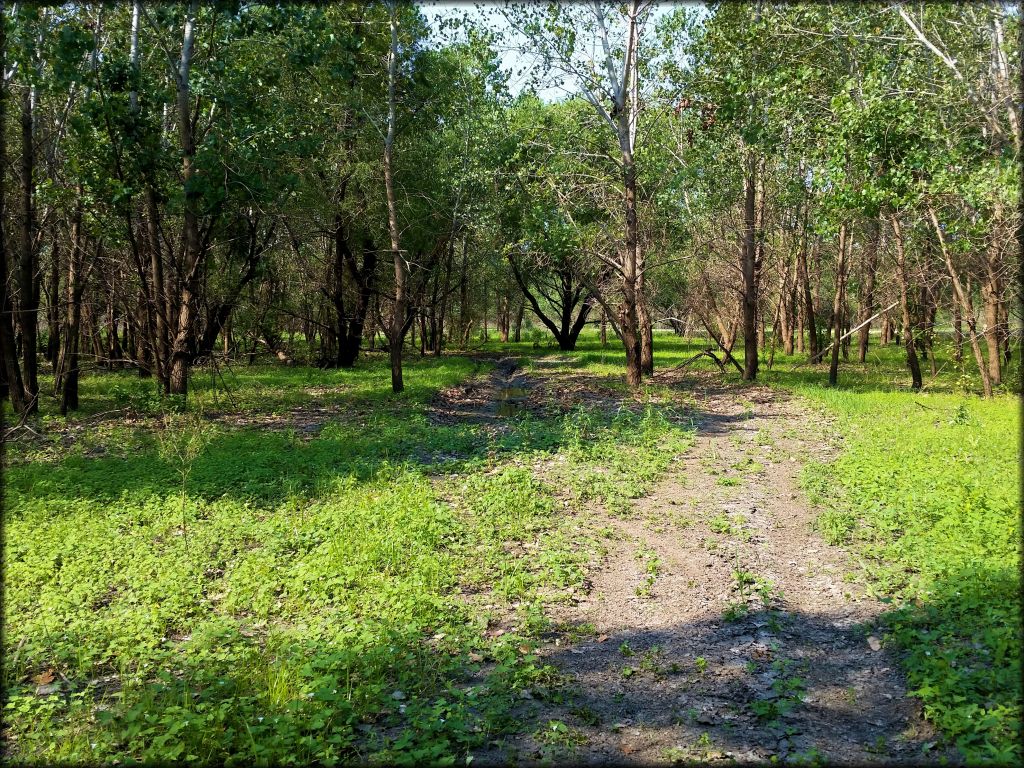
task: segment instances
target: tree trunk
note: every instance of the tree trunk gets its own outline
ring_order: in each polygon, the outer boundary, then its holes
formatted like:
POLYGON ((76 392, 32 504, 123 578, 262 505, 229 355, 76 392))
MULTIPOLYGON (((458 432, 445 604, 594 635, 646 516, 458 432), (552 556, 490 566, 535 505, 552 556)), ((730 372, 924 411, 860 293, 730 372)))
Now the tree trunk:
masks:
POLYGON ((796 335, 796 351, 802 354, 805 350, 805 309, 806 305, 800 298, 803 294, 802 281, 798 277, 797 286, 794 293, 794 302, 793 306, 797 324, 796 335))
POLYGON ((792 356, 794 349, 792 305, 791 266, 791 260, 787 256, 783 263, 779 286, 780 295, 778 317, 778 332, 782 339, 783 345, 783 355, 792 356))
POLYGON ((1008 306, 1006 301, 1000 301, 1000 325, 1004 359, 1004 365, 1007 369, 1010 365, 1012 357, 1012 353, 1008 306))
POLYGON ((133 349, 133 355, 137 364, 140 378, 152 378, 152 359, 151 348, 147 341, 147 335, 145 331, 150 316, 147 310, 147 301, 145 295, 140 295, 136 308, 135 319, 132 331, 133 349))
POLYGON ((66 417, 68 410, 77 410, 79 405, 79 356, 82 315, 82 297, 84 289, 84 235, 82 231, 82 207, 79 203, 72 221, 71 230, 71 247, 66 288, 68 305, 65 316, 65 329, 59 371, 60 413, 66 417))
POLYGON ((936 214, 933 208, 929 205, 929 216, 934 228, 953 288, 956 299, 962 307, 964 318, 968 326, 968 336, 973 354, 978 367, 982 382, 984 397, 992 397, 992 384, 978 338, 973 302, 970 289, 964 290, 954 265, 936 214))
MULTIPOLYGON (((6 396, 10 401, 14 411, 20 414, 25 413, 26 399, 19 361, 17 355, 13 319, 13 305, 8 294, 8 271, 6 241, 3 225, 5 221, 3 207, 3 168, 7 164, 0 149, 0 348, 2 348, 3 380, 6 396)), ((0 135, 0 148, 4 145, 3 137, 0 135)), ((3 109, 0 105, 0 118, 3 118, 3 109)), ((4 99, 0 95, 1 106, 4 99)))
POLYGON ((509 301, 507 295, 498 297, 497 308, 497 316, 496 320, 500 342, 507 343, 509 338, 510 324, 510 316, 509 301))
MULTIPOLYGON (((919 291, 918 306, 917 339, 922 361, 928 362, 931 358, 933 321, 934 315, 934 297, 928 287, 927 265, 922 278, 923 283, 919 291)), ((934 360, 931 361, 934 374, 934 360)))
POLYGON ((623 171, 625 220, 625 242, 621 259, 623 296, 619 309, 619 327, 626 354, 626 376, 628 385, 633 389, 639 388, 642 378, 642 355, 638 309, 639 300, 643 297, 638 295, 639 261, 638 223, 636 200, 637 174, 634 155, 635 133, 639 108, 637 66, 638 34, 637 23, 638 3, 634 0, 630 7, 627 40, 621 89, 621 103, 617 105, 618 111, 617 131, 623 171))
POLYGON ((756 159, 748 147, 747 167, 744 182, 744 226, 741 256, 743 332, 744 340, 744 368, 742 378, 751 382, 756 379, 758 368, 758 353, 756 329, 756 310, 757 306, 755 264, 755 247, 756 159))
POLYGON ((107 348, 108 366, 111 370, 124 367, 124 353, 118 337, 119 331, 120 318, 115 291, 115 282, 113 274, 111 280, 111 286, 108 298, 107 318, 108 330, 107 348))
MULTIPOLYGON (((846 291, 844 285, 844 302, 841 310, 842 316, 842 339, 841 344, 842 358, 845 362, 849 360, 849 350, 851 342, 851 338, 849 334, 851 329, 851 315, 848 304, 846 300, 846 291)), ((852 255, 848 253, 847 260, 847 280, 848 282, 849 261, 852 255)))
POLYGON ((47 343, 45 359, 55 366, 59 357, 60 341, 60 303, 59 293, 61 252, 59 238, 55 235, 52 242, 47 290, 47 343))
MULTIPOLYGON (((803 320, 803 326, 806 330, 808 335, 808 347, 809 359, 813 361, 818 358, 819 353, 815 315, 815 305, 811 290, 808 266, 808 243, 809 239, 808 224, 809 201, 804 200, 804 215, 798 264, 799 276, 803 291, 803 312, 801 316, 803 320)), ((801 331, 801 340, 804 335, 801 331)))
MULTIPOLYGON (((13 305, 8 292, 9 287, 8 276, 9 270, 7 248, 6 227, 7 221, 5 208, 7 159, 6 154, 6 132, 0 129, 0 347, 3 390, 2 395, 9 399, 14 411, 20 414, 25 412, 26 400, 19 362, 16 353, 15 336, 13 320, 13 305)), ((6 24, 0 24, 0 126, 5 126, 6 120, 7 83, 3 75, 6 71, 6 24)))
POLYGON ((641 346, 638 330, 636 283, 637 251, 637 218, 635 200, 636 189, 635 168, 632 162, 632 154, 628 150, 623 152, 625 186, 626 224, 625 251, 623 255, 623 297, 619 310, 619 323, 626 354, 627 384, 634 389, 640 386, 642 373, 641 346))
POLYGON ((836 273, 836 286, 833 305, 833 334, 832 351, 829 375, 829 386, 837 386, 845 303, 847 251, 851 248, 849 225, 844 222, 840 225, 836 273))
POLYGON ((393 4, 389 9, 390 33, 391 41, 388 56, 388 122, 385 140, 383 167, 387 202, 388 226, 395 278, 393 312, 388 337, 391 368, 392 389, 396 394, 404 390, 402 360, 402 349, 406 318, 407 269, 401 251, 393 177, 393 150, 396 128, 396 91, 398 48, 398 32, 396 10, 393 4))
POLYGON ((558 311, 558 317, 552 318, 543 309, 514 258, 509 257, 509 264, 514 278, 523 296, 529 303, 535 315, 552 333, 562 351, 574 350, 579 335, 593 306, 594 298, 592 294, 584 293, 575 281, 572 271, 568 268, 558 271, 559 281, 557 292, 557 300, 552 299, 552 309, 558 311), (573 312, 577 312, 574 320, 573 312))
POLYGON ((194 175, 194 138, 190 112, 190 95, 189 74, 193 54, 195 31, 195 20, 198 4, 197 0, 192 0, 186 15, 181 53, 177 74, 177 105, 182 156, 182 172, 184 195, 183 233, 183 277, 180 291, 178 295, 176 332, 172 343, 168 392, 173 395, 187 395, 189 368, 191 363, 192 337, 194 330, 194 314, 198 300, 204 252, 200 239, 198 214, 196 202, 197 192, 191 188, 194 175))
MULTIPOLYGON (((451 283, 451 274, 454 264, 455 236, 454 232, 449 240, 447 257, 444 264, 443 281, 439 293, 432 304, 432 310, 435 324, 432 330, 433 336, 432 354, 436 357, 440 357, 442 353, 450 295, 452 290, 451 283)), ((518 325, 516 341, 518 341, 518 325)), ((519 322, 521 323, 521 309, 519 322)))
POLYGON ((963 334, 961 309, 959 300, 954 296, 952 311, 953 343, 953 350, 954 360, 958 363, 962 362, 963 352, 963 334))
POLYGON ((163 266, 162 246, 160 239, 158 210, 155 190, 147 184, 146 197, 146 229, 150 258, 152 288, 151 292, 153 321, 150 345, 153 351, 155 370, 161 386, 166 393, 169 385, 169 361, 170 351, 168 309, 163 266))
POLYGON ((459 290, 459 317, 458 322, 459 346, 465 348, 468 342, 468 333, 471 319, 469 312, 468 277, 468 251, 467 238, 464 231, 462 238, 462 251, 459 290))
POLYGON ((347 335, 347 345, 339 350, 339 365, 344 368, 351 368, 357 360, 364 334, 364 329, 376 283, 377 253, 375 244, 367 238, 362 243, 363 258, 361 267, 357 266, 354 255, 347 249, 346 254, 349 271, 357 286, 356 303, 349 324, 347 335))
POLYGON ((25 88, 22 99, 21 122, 22 153, 21 172, 21 191, 22 211, 19 276, 19 325, 22 333, 23 379, 27 412, 32 413, 38 412, 38 368, 37 345, 39 292, 39 283, 34 242, 35 227, 34 216, 34 114, 35 86, 25 88))
POLYGON ((483 286, 483 294, 484 300, 482 322, 482 339, 485 344, 489 339, 488 319, 489 307, 489 285, 485 282, 483 286))
POLYGON ((859 321, 864 324, 859 331, 858 342, 858 362, 865 363, 869 342, 871 325, 869 319, 873 316, 875 309, 875 301, 874 290, 879 252, 884 246, 884 234, 878 220, 874 218, 864 266, 864 280, 862 286, 859 321))
POLYGON ((653 325, 647 305, 644 274, 641 270, 638 280, 638 291, 639 297, 637 309, 641 340, 641 370, 643 375, 649 376, 654 374, 653 349, 653 325))
POLYGON ((988 248, 989 253, 986 259, 986 272, 981 283, 981 291, 985 324, 984 338, 987 350, 987 356, 988 376, 993 386, 998 386, 1001 381, 1001 345, 1000 322, 1001 318, 1000 303, 1001 290, 998 271, 995 262, 997 258, 991 253, 998 248, 990 244, 988 248))
POLYGON ((919 361, 916 352, 913 333, 913 324, 910 313, 908 281, 906 267, 903 235, 898 215, 894 214, 890 220, 892 226, 897 257, 897 276, 899 284, 902 319, 902 327, 908 367, 911 373, 913 389, 919 390, 923 384, 919 361))

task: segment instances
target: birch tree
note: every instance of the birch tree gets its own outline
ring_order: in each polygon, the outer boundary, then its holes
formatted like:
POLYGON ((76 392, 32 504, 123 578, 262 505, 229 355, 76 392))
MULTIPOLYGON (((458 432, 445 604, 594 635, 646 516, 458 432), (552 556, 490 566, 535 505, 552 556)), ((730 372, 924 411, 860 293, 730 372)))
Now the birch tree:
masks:
POLYGON ((542 56, 549 73, 560 77, 587 100, 615 138, 618 153, 616 158, 621 188, 622 235, 617 253, 600 253, 599 258, 618 276, 621 295, 616 313, 618 330, 626 353, 626 380, 633 389, 639 387, 644 373, 653 373, 653 337, 651 320, 644 298, 645 258, 640 246, 638 211, 637 131, 641 108, 640 71, 641 38, 652 7, 651 1, 631 0, 623 6, 612 6, 596 1, 584 6, 554 5, 542 10, 516 5, 506 6, 505 17, 542 56))

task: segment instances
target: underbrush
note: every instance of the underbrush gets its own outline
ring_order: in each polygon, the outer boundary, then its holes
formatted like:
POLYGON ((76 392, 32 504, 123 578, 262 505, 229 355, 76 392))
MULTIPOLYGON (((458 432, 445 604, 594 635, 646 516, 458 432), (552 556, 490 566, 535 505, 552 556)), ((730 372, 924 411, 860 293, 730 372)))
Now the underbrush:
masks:
POLYGON ((428 360, 421 392, 364 409, 359 376, 316 395, 308 390, 321 377, 344 379, 342 372, 283 371, 274 392, 251 381, 232 393, 248 415, 334 399, 352 406, 313 435, 290 429, 238 428, 230 419, 213 422, 198 412, 211 404, 201 396, 187 415, 119 427, 82 426, 69 450, 21 451, 6 473, 5 640, 6 757, 25 762, 172 761, 210 763, 464 762, 472 751, 523 727, 522 701, 559 696, 560 677, 531 650, 545 626, 542 607, 579 586, 592 544, 580 488, 567 492, 560 479, 577 474, 606 478, 596 495, 617 505, 644 492, 688 441, 688 432, 657 405, 614 415, 581 408, 555 418, 515 417, 497 435, 469 422, 447 427, 432 423, 422 401, 475 369, 456 358, 450 368, 428 360))
MULTIPOLYGON (((480 370, 481 364, 468 357, 456 356, 414 358, 406 362, 404 392, 395 396, 390 389, 390 364, 386 354, 375 352, 362 352, 358 365, 349 369, 331 369, 273 364, 203 366, 194 368, 189 383, 189 406, 206 412, 279 413, 315 402, 319 406, 338 404, 379 407, 393 401, 424 403, 438 390, 449 387, 480 370)), ((140 378, 135 370, 90 370, 80 380, 80 410, 68 414, 68 423, 87 422, 97 415, 115 412, 137 415, 160 415, 168 403, 160 397, 157 382, 154 378, 140 378)), ((44 397, 39 400, 42 423, 64 424, 66 419, 59 416, 56 398, 44 397)), ((53 378, 44 370, 39 380, 41 392, 51 392, 53 378)))

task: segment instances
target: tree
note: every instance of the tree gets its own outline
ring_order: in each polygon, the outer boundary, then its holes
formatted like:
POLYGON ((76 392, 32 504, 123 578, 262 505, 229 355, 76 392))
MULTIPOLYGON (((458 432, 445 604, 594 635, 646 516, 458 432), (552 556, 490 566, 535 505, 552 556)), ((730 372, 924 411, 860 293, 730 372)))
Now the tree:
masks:
POLYGON ((19 364, 16 354, 15 336, 12 319, 14 314, 9 294, 6 227, 7 218, 5 212, 6 186, 6 134, 5 130, 8 84, 10 78, 7 67, 7 20, 4 5, 0 0, 0 347, 2 351, 3 395, 9 399, 15 411, 19 413, 27 413, 27 402, 19 364))
POLYGON ((641 35, 651 9, 651 3, 633 0, 620 8, 608 8, 599 1, 585 7, 553 5, 544 10, 532 10, 523 6, 511 6, 505 16, 556 71, 570 79, 615 138, 617 147, 617 164, 621 186, 622 237, 617 254, 601 254, 601 260, 619 276, 621 296, 617 312, 617 328, 626 352, 626 379, 631 388, 639 387, 645 369, 653 371, 653 350, 650 319, 643 297, 644 260, 639 245, 640 234, 638 217, 636 140, 641 107, 640 87, 641 35), (602 55, 596 60, 575 43, 581 33, 593 35, 600 42, 602 55), (613 45, 613 32, 618 32, 618 45, 613 45))

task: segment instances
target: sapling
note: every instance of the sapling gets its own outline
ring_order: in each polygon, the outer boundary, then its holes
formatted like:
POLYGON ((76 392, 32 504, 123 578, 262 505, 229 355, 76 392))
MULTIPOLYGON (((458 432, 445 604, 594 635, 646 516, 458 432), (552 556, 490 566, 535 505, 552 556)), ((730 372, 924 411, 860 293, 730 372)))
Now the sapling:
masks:
POLYGON ((175 414, 166 412, 163 417, 163 427, 158 433, 158 452, 161 459, 173 467, 180 479, 180 511, 186 551, 189 550, 186 509, 187 485, 195 462, 215 435, 213 425, 205 421, 200 413, 175 414))

